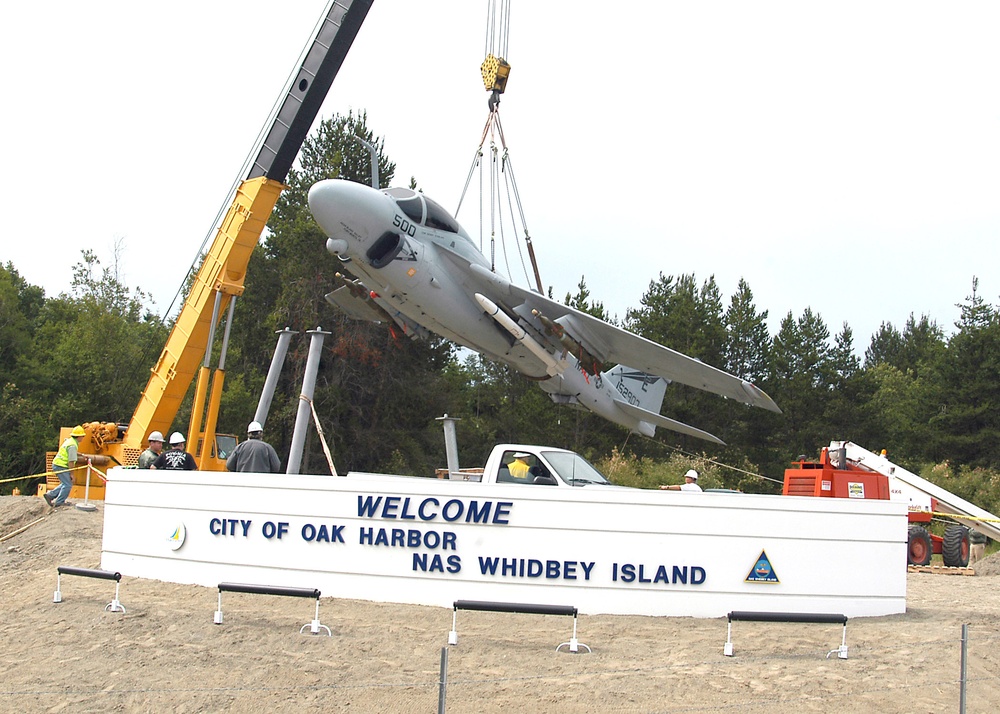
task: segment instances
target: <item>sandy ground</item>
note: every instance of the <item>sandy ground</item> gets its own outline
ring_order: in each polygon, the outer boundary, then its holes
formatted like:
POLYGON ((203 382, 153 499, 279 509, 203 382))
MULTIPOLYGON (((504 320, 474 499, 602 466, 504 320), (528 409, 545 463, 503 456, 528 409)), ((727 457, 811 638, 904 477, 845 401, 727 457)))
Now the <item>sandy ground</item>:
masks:
MULTIPOLYGON (((114 594, 114 581, 63 576, 61 604, 53 603, 57 566, 100 567, 102 505, 93 514, 68 507, 52 510, 36 497, 0 497, 0 574, 5 610, 1 625, 0 710, 9 712, 214 711, 437 712, 442 655, 452 623, 451 609, 322 599, 320 618, 334 636, 299 635, 299 628, 313 619, 313 601, 226 593, 223 625, 213 625, 218 590, 124 577, 120 595, 126 614, 104 611, 114 594)), ((589 655, 554 650, 572 635, 572 621, 566 617, 460 612, 458 624, 459 645, 448 648, 447 712, 691 712, 710 711, 827 712, 953 712, 958 710, 962 623, 969 624, 967 712, 992 712, 1000 706, 1000 557, 992 556, 978 563, 976 577, 909 573, 906 614, 887 617, 852 619, 847 628, 848 660, 826 655, 841 642, 840 625, 733 623, 734 657, 723 657, 726 620, 580 615, 578 639, 594 649, 589 655)))

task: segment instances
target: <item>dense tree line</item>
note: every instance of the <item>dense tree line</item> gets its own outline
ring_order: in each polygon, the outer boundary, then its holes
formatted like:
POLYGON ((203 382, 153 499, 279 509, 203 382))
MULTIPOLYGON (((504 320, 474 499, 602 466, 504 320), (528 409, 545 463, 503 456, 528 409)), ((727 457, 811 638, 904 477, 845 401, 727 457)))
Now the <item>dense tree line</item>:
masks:
MULTIPOLYGON (((874 450, 886 447, 894 459, 917 471, 942 463, 965 497, 989 507, 1000 461, 1000 314, 979 294, 976 280, 950 335, 928 316, 912 317, 901 328, 884 322, 860 358, 847 323, 834 334, 817 312, 786 313, 775 336, 767 328, 768 311, 757 307, 750 284, 741 279, 727 305, 713 276, 659 275, 651 281, 638 307, 628 310, 622 325, 645 337, 750 380, 768 392, 784 412, 780 416, 678 385, 669 386, 662 413, 719 435, 728 445, 721 447, 659 429, 654 440, 637 437, 586 412, 554 406, 542 391, 510 369, 460 352, 444 340, 414 341, 382 326, 349 320, 325 300, 334 271, 350 275, 350 263, 340 263, 325 251, 325 236, 309 215, 305 196, 311 183, 330 176, 369 183, 370 157, 355 135, 377 146, 383 186, 392 181, 396 169, 360 113, 326 119, 308 140, 248 269, 245 294, 237 303, 227 364, 227 378, 219 431, 241 434, 253 414, 275 343, 275 332, 287 326, 302 333, 320 327, 327 332, 314 401, 339 469, 428 474, 444 463, 442 430, 434 418, 446 413, 457 417, 462 466, 480 463, 498 440, 545 443, 572 448, 597 461, 624 454, 664 461, 679 451, 701 455, 779 480, 786 465, 802 453, 813 458, 830 439, 849 439, 874 450)), ((92 420, 127 422, 167 333, 142 291, 125 289, 114 265, 104 268, 94 253, 84 251, 67 290, 53 297, 25 281, 10 262, 0 268, 0 479, 43 471, 45 450, 54 449, 59 427, 92 420)), ((267 424, 267 437, 286 458, 309 341, 302 335, 294 338, 267 424)), ((565 302, 600 317, 607 317, 582 280, 565 302)), ((724 484, 760 492, 781 487, 734 470, 724 484)), ((323 471, 326 460, 311 430, 302 471, 323 471)), ((176 427, 184 431, 189 405, 178 416, 176 427)))

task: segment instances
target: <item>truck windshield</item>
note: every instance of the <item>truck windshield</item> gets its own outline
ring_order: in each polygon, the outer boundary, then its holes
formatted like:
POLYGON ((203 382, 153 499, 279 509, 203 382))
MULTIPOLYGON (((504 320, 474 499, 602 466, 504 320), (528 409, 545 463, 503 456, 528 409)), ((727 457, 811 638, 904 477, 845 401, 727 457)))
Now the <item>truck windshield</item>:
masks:
POLYGON ((610 485, 609 481, 591 464, 585 459, 576 453, 570 452, 543 451, 542 455, 551 466, 560 479, 571 485, 601 484, 610 485))

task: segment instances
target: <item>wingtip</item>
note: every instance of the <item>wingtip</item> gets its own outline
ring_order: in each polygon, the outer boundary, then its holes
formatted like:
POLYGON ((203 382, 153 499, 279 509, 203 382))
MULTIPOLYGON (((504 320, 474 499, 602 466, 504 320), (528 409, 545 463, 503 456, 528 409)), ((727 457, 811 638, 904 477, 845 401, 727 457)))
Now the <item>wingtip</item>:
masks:
POLYGON ((782 412, 775 402, 761 389, 755 385, 745 380, 741 382, 742 388, 749 398, 749 404, 780 414, 782 412))

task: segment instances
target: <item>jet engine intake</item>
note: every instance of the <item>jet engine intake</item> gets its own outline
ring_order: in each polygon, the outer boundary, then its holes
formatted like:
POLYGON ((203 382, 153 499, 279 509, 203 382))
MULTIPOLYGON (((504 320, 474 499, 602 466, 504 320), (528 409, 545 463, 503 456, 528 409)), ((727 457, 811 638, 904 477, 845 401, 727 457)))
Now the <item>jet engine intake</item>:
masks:
POLYGON ((403 244, 402 238, 398 233, 387 231, 380 236, 366 253, 366 256, 371 266, 376 269, 380 269, 390 264, 401 251, 403 244))

